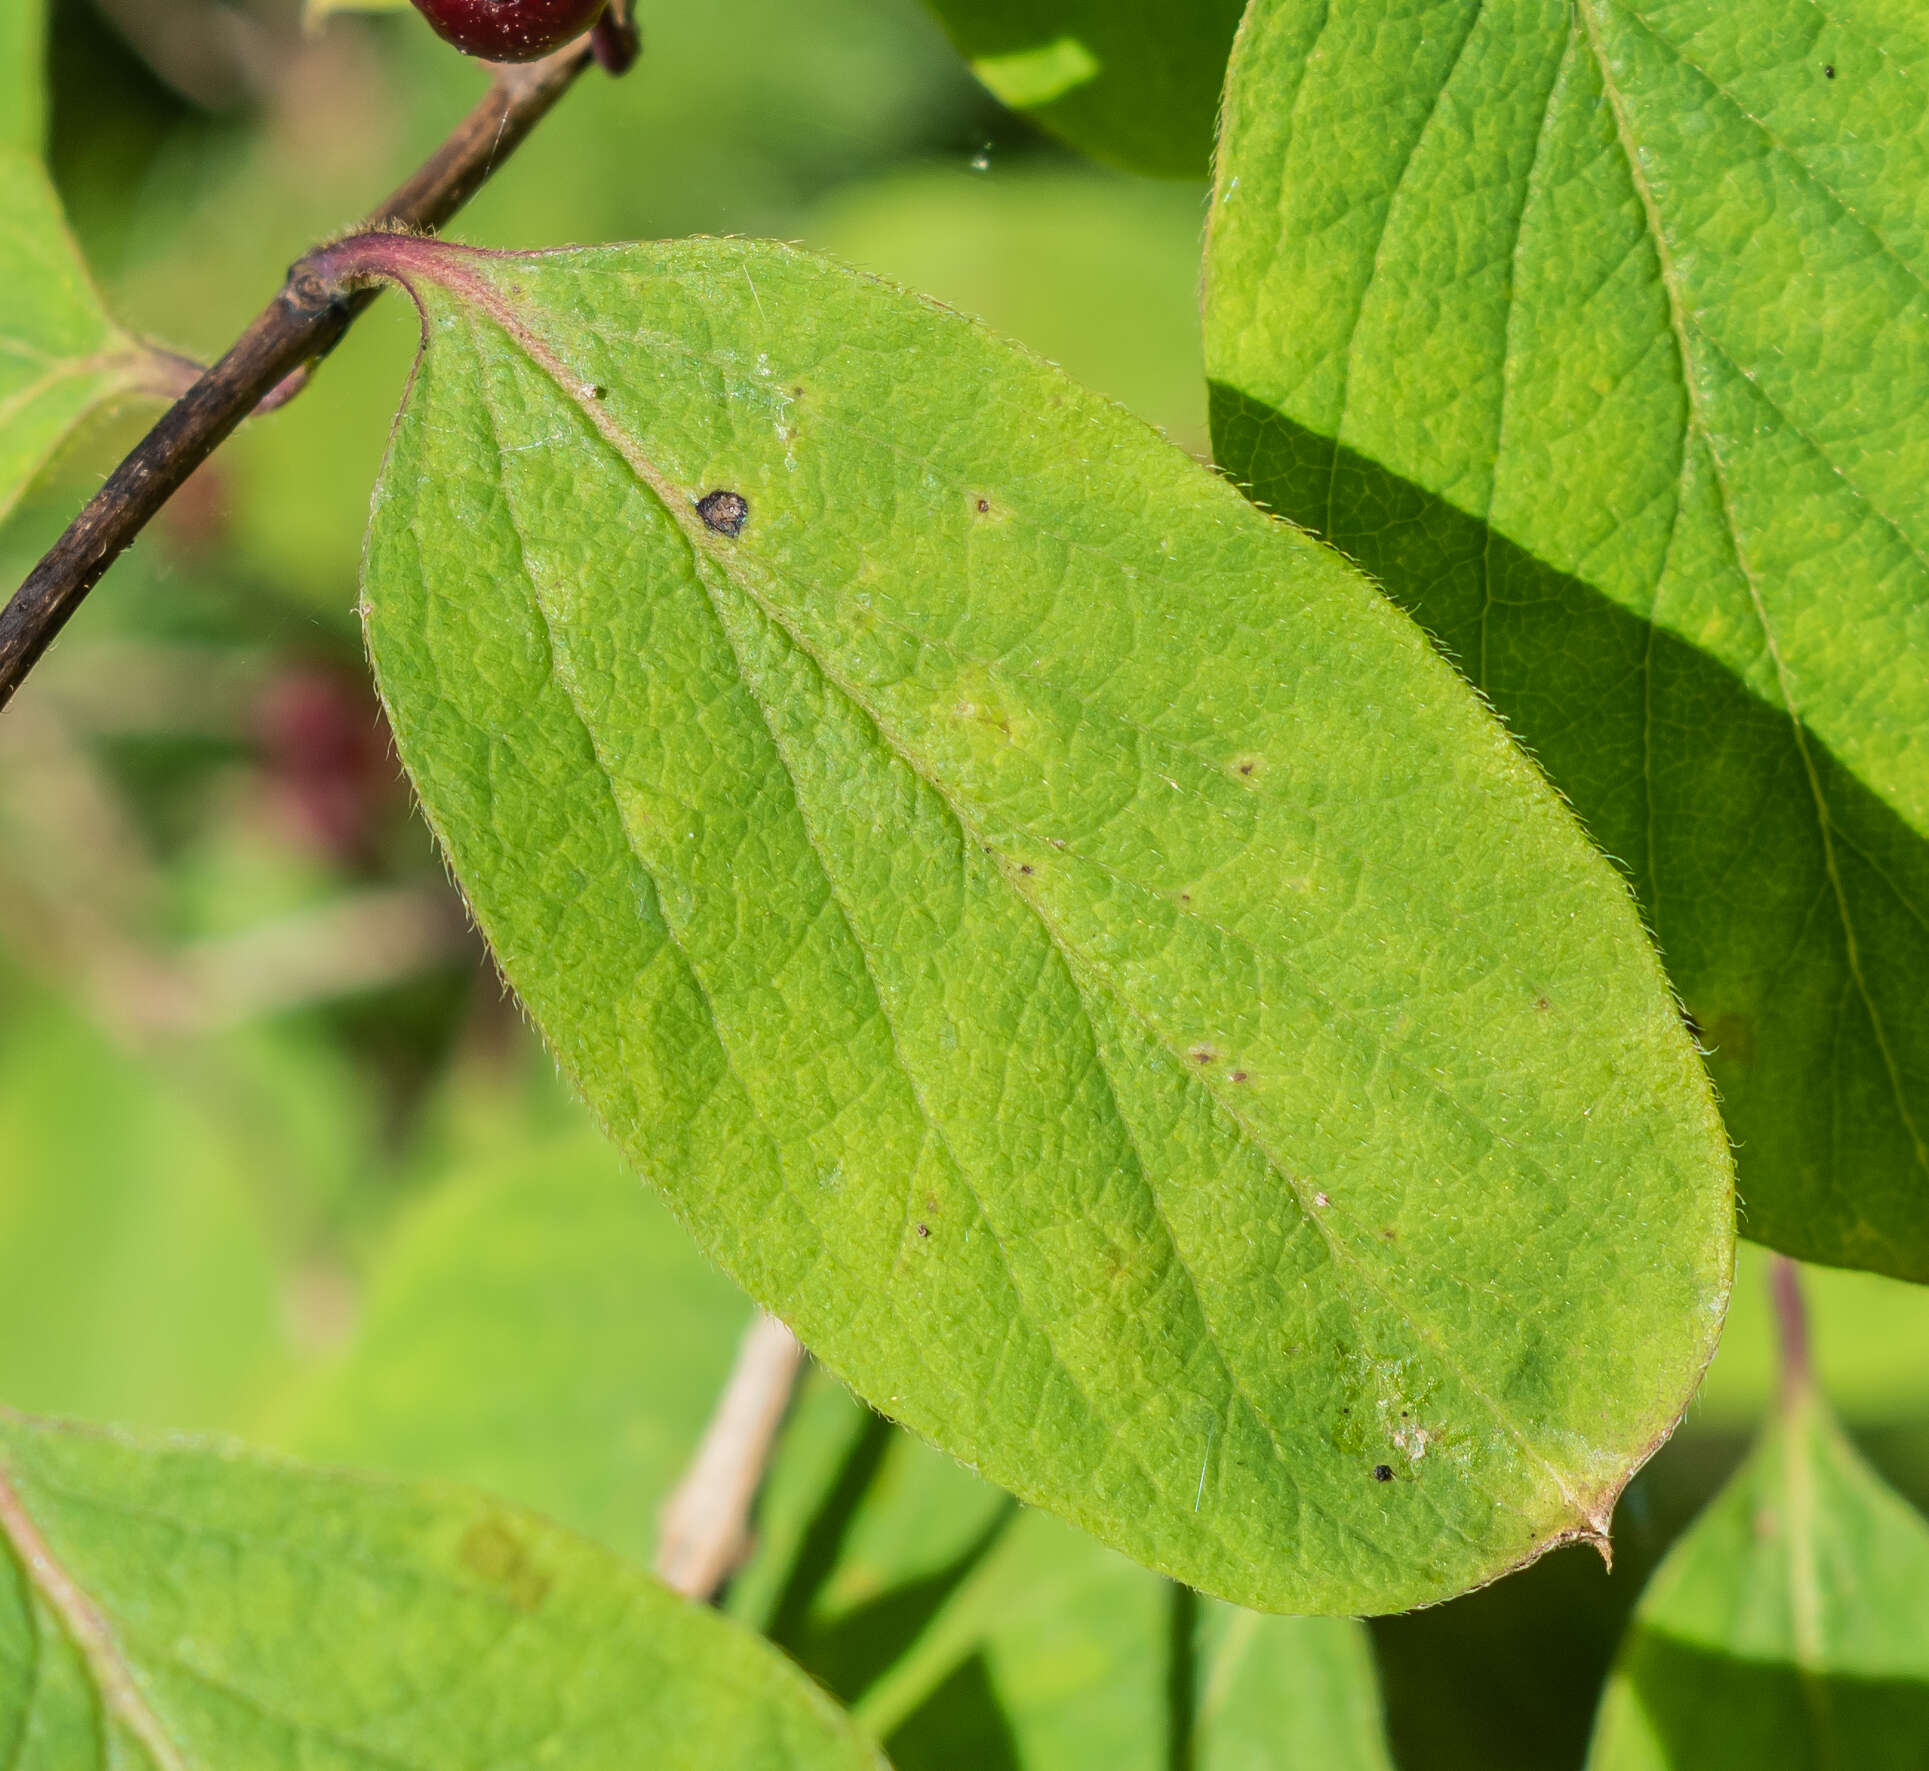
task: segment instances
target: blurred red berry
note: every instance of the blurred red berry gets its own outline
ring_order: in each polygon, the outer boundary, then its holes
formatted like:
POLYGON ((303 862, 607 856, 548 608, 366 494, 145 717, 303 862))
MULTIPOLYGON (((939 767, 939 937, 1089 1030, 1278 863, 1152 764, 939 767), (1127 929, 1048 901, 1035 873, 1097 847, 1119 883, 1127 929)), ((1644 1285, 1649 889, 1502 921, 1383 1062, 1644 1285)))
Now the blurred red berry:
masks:
POLYGON ((513 62, 535 60, 587 31, 604 11, 608 0, 413 0, 417 8, 441 37, 465 52, 487 60, 513 62))

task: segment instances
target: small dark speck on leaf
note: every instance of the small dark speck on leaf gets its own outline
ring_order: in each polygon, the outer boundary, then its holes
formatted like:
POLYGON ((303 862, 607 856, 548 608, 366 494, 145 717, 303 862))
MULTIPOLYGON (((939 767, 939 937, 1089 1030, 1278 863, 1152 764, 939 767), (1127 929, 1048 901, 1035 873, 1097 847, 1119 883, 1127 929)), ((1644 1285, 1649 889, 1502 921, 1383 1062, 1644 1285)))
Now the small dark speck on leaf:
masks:
POLYGON ((739 493, 724 489, 710 492, 696 503, 697 513, 711 530, 732 538, 741 534, 749 518, 749 505, 739 493))
POLYGON ((1190 1054, 1193 1061, 1202 1066, 1208 1065, 1215 1061, 1216 1055, 1209 1047, 1201 1046, 1193 1049, 1190 1054))
POLYGON ((1549 1010, 1551 1006, 1550 1000, 1544 995, 1536 997, 1535 1007, 1538 1011, 1545 1012, 1549 1010))
POLYGON ((1823 70, 1825 78, 1832 80, 1836 77, 1836 70, 1833 64, 1825 64, 1823 70))
POLYGON ((1034 870, 1030 864, 1021 864, 1019 870, 1020 874, 1028 876, 1033 874, 1034 870))
POLYGON ((920 1238, 927 1239, 932 1235, 929 1227, 923 1223, 916 1224, 916 1231, 920 1238))
POLYGON ((1247 1073, 1242 1070, 1236 1070, 1231 1073, 1230 1080, 1235 1083, 1244 1083, 1247 1079, 1247 1073))
POLYGON ((976 508, 979 514, 988 514, 991 509, 991 504, 989 499, 981 497, 976 500, 976 508))
POLYGON ((1393 1470, 1389 1465, 1379 1464, 1373 1468, 1373 1477, 1376 1482, 1383 1483, 1390 1482, 1393 1478, 1393 1470))
POLYGON ((608 389, 600 384, 591 388, 591 395, 593 399, 599 402, 606 400, 608 396, 608 389))
POLYGON ((458 1545, 458 1556, 472 1572, 503 1590, 513 1605, 526 1612, 537 1610, 551 1586, 549 1576, 534 1564, 522 1539, 502 1521, 488 1518, 471 1526, 458 1545))

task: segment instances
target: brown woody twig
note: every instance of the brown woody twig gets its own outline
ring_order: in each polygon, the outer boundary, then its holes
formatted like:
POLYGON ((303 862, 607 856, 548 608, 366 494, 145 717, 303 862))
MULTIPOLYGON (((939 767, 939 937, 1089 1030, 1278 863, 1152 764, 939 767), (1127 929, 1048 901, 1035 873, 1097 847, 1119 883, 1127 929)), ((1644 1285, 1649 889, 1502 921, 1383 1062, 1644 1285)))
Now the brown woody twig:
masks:
POLYGON ((656 1572, 671 1588, 700 1601, 712 1600, 742 1561, 749 1547, 751 1512, 802 1366, 804 1350, 781 1322, 761 1312, 745 1334, 736 1363, 686 1475, 660 1511, 656 1572))
MULTIPOLYGON (((272 395, 277 405, 299 387, 309 368, 329 352, 375 296, 373 288, 344 292, 297 263, 280 292, 233 346, 161 419, 101 487, 0 613, 0 709, 104 573, 212 452, 272 395)), ((620 5, 598 38, 587 37, 535 63, 497 68, 491 89, 430 158, 369 219, 368 226, 435 231, 450 221, 596 59, 614 66, 610 34, 633 47, 627 5, 620 5)))

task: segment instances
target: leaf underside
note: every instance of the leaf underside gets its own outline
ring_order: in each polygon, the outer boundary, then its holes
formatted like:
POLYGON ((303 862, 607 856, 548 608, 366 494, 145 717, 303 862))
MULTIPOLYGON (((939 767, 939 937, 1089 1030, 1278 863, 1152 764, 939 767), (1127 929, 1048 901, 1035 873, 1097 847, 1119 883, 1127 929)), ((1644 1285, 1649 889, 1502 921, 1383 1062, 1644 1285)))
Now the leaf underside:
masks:
POLYGON ((1208 257, 1207 344, 1217 457, 1261 502, 1340 544, 1416 614, 1518 731, 1635 884, 1681 997, 1697 1022, 1737 1145, 1745 1233, 1807 1258, 1929 1280, 1929 475, 1929 27, 1914 0, 1760 0, 1255 0, 1230 73, 1208 257))
POLYGON ((0 1761, 30 1771, 287 1771, 319 1765, 366 1771, 562 1762, 585 1771, 650 1766, 672 1771, 882 1771, 881 1760, 823 1695, 763 1642, 662 1587, 603 1550, 482 1495, 442 1485, 405 1486, 304 1468, 179 1438, 153 1446, 0 1413, 0 1761))
POLYGON ((365 567, 367 636, 404 760, 498 959, 607 1128, 724 1267, 871 1401, 1002 1484, 1197 1587, 1261 1608, 1362 1613, 1445 1597, 1576 1535, 1598 1534, 1627 1475, 1672 1427, 1717 1336, 1733 1246, 1726 1152, 1711 1101, 1623 888, 1476 700, 1365 580, 1114 407, 949 312, 784 248, 723 241, 502 257, 384 237, 340 249, 415 289, 427 341, 377 496, 365 567))

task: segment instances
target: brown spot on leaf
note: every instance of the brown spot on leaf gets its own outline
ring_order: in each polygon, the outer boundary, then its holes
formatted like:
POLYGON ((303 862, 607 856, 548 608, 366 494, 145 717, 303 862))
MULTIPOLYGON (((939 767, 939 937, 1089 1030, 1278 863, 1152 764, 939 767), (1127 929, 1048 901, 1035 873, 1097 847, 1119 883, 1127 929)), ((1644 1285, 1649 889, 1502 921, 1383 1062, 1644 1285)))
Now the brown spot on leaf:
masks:
POLYGON ((1244 1083, 1248 1078, 1247 1073, 1242 1070, 1234 1070, 1230 1076, 1230 1080, 1235 1083, 1244 1083))
POLYGON ((535 1565, 522 1538, 501 1518, 488 1518, 471 1526, 458 1544, 458 1556, 470 1571, 502 1590, 516 1609, 531 1613, 540 1607, 552 1584, 549 1575, 535 1565))
POLYGON ((1372 1471, 1373 1479, 1379 1483, 1387 1483, 1393 1481, 1393 1469, 1387 1464, 1377 1464, 1372 1471))
POLYGON ((703 522, 714 532, 733 538, 741 534, 749 518, 749 505, 740 493, 718 488, 697 501, 696 509, 703 522))
POLYGON ((916 1225, 916 1232, 921 1239, 928 1239, 931 1234, 929 1227, 925 1224, 921 1222, 916 1225))
POLYGON ((1216 1060, 1217 1054, 1209 1047, 1202 1045, 1192 1049, 1189 1055, 1193 1062, 1203 1067, 1210 1064, 1216 1060))

